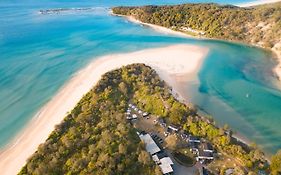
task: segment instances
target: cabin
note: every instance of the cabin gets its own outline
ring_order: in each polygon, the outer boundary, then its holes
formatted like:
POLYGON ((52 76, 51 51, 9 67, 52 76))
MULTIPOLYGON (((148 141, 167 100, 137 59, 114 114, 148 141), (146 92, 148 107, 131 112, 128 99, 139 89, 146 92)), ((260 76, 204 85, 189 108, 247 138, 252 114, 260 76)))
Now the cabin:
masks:
POLYGON ((140 134, 139 136, 141 140, 145 143, 146 151, 150 153, 150 155, 153 155, 161 151, 161 150, 149 134, 145 134, 145 135, 140 134))
POLYGON ((201 141, 199 140, 201 139, 195 136, 189 136, 188 141, 190 144, 191 142, 200 143, 201 141))
POLYGON ((176 126, 171 124, 172 125, 170 125, 167 127, 175 132, 178 132, 179 130, 180 129, 176 126))
POLYGON ((160 160, 160 164, 159 166, 163 174, 164 175, 168 175, 173 173, 173 167, 172 167, 174 163, 172 161, 170 157, 165 157, 161 159, 160 160))
POLYGON ((144 142, 146 147, 146 151, 149 152, 152 157, 152 159, 160 168, 163 174, 164 175, 169 175, 173 173, 173 164, 174 164, 170 157, 168 157, 166 153, 162 151, 161 150, 157 145, 153 139, 149 134, 145 134, 137 133, 142 141, 144 142))
POLYGON ((204 160, 213 160, 214 158, 213 153, 210 152, 206 152, 202 150, 199 150, 198 156, 196 157, 197 161, 204 160))
POLYGON ((168 157, 166 153, 162 152, 160 152, 152 156, 152 158, 157 165, 159 165, 159 166, 161 170, 164 175, 168 175, 173 173, 173 166, 174 164, 170 157, 168 157))
POLYGON ((165 152, 161 151, 157 153, 152 156, 152 158, 156 164, 159 164, 157 165, 161 164, 161 161, 160 160, 166 157, 168 157, 168 156, 165 152))
POLYGON ((213 147, 210 143, 206 142, 202 144, 202 147, 204 152, 208 152, 213 153, 214 151, 213 147))

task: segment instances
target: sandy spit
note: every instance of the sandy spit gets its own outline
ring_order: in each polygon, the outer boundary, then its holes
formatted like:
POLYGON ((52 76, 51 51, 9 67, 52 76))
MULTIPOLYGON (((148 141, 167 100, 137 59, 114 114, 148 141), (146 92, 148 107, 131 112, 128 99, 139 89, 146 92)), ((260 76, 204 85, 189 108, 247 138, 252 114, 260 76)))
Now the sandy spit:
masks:
POLYGON ((73 76, 69 82, 65 84, 53 98, 47 103, 21 132, 12 143, 2 150, 0 154, 0 169, 2 175, 10 175, 17 174, 25 164, 27 159, 36 151, 37 147, 47 139, 49 135, 54 129, 55 125, 59 124, 70 110, 74 108, 74 107, 84 94, 88 92, 99 80, 103 74, 111 70, 133 63, 144 63, 155 69, 163 80, 164 80, 176 90, 177 90, 175 80, 176 76, 180 76, 197 73, 201 65, 202 61, 206 56, 208 52, 207 48, 189 45, 174 45, 165 47, 152 49, 148 49, 130 53, 120 54, 115 54, 101 57, 96 59, 83 69, 73 76))

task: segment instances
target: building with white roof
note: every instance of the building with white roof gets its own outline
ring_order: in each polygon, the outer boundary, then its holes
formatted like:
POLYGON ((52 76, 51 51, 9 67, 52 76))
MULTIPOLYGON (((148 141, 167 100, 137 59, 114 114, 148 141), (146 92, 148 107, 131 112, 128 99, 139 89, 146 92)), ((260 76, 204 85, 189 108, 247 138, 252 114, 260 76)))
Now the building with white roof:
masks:
POLYGON ((161 164, 166 164, 173 165, 174 164, 171 159, 170 157, 165 157, 161 159, 160 160, 161 164))
POLYGON ((147 152, 151 153, 149 154, 152 155, 156 153, 161 151, 161 150, 157 145, 150 135, 148 134, 144 134, 146 135, 141 135, 139 136, 140 138, 145 144, 147 152))
POLYGON ((173 172, 173 167, 172 169, 171 165, 167 164, 160 164, 159 166, 161 170, 164 175, 167 174, 168 174, 173 172))
POLYGON ((157 155, 158 154, 156 154, 152 156, 153 161, 157 164, 160 164, 160 161, 157 155))
POLYGON ((172 165, 174 164, 169 156, 168 158, 167 155, 162 155, 160 151, 162 151, 161 150, 149 134, 138 134, 141 140, 145 143, 146 151, 150 153, 151 156, 152 154, 152 158, 155 163, 158 164, 161 170, 164 175, 167 175, 174 172, 173 171, 172 165))

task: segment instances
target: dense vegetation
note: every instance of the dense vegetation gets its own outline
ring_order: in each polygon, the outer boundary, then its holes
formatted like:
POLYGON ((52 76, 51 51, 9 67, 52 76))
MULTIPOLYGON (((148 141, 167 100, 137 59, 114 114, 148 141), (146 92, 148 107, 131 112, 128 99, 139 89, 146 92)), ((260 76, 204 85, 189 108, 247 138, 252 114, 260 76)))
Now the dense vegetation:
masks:
POLYGON ((271 48, 281 53, 281 2, 265 5, 248 8, 244 8, 228 5, 223 6, 215 4, 188 4, 168 6, 154 6, 132 7, 117 7, 113 8, 113 13, 123 15, 132 16, 143 22, 155 24, 196 35, 203 35, 206 37, 239 41, 257 45, 266 48, 271 48), (201 31, 204 33, 199 33, 195 31, 201 31))
POLYGON ((143 86, 149 87, 153 90, 152 81, 156 89, 161 82, 155 72, 149 68, 141 65, 132 65, 117 70, 106 73, 95 87, 90 92, 86 94, 71 112, 64 120, 51 134, 45 143, 39 146, 38 150, 33 154, 19 174, 100 174, 98 175, 107 174, 159 174, 160 170, 150 159, 149 154, 144 150, 144 146, 140 141, 135 131, 128 123, 124 114, 128 104, 128 100, 133 90, 137 90, 143 86))
MULTIPOLYGON (((149 155, 144 149, 144 145, 139 139, 134 128, 126 121, 125 112, 128 106, 129 101, 133 102, 143 109, 151 113, 164 117, 168 123, 176 124, 180 126, 186 131, 194 135, 206 138, 211 141, 218 150, 239 160, 244 165, 253 171, 260 169, 265 169, 269 170, 266 161, 262 152, 255 148, 246 149, 232 141, 230 135, 225 134, 226 129, 218 128, 210 121, 197 115, 194 109, 183 104, 176 100, 171 94, 171 90, 159 77, 154 70, 149 67, 142 64, 134 64, 106 73, 95 87, 83 97, 77 105, 64 120, 51 134, 45 143, 39 146, 37 150, 28 161, 19 174, 109 174, 161 174, 159 167, 154 165, 149 155)), ((279 173, 279 164, 281 157, 280 153, 273 158, 274 166, 270 167, 273 172, 279 173)))

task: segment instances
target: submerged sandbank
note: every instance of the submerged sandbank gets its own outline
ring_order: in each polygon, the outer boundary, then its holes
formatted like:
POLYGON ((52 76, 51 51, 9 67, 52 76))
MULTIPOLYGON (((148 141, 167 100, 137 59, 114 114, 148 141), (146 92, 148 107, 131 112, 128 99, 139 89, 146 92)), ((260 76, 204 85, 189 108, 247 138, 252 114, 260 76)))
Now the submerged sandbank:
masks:
MULTIPOLYGON (((196 36, 190 35, 186 33, 179 31, 172 30, 172 29, 157 25, 148 23, 140 22, 142 21, 138 20, 132 16, 127 16, 123 15, 115 14, 112 12, 110 13, 113 15, 123 17, 127 19, 128 21, 142 25, 147 26, 153 29, 158 32, 177 36, 189 38, 204 39, 209 39, 214 40, 212 39, 214 38, 209 38, 202 36, 196 36)), ((273 69, 274 74, 275 72, 276 77, 280 82, 281 80, 281 51, 277 49, 280 48, 281 42, 279 42, 269 51, 271 51, 276 55, 277 59, 277 64, 273 69)), ((265 1, 261 0, 262 4, 263 4, 280 1, 281 3, 281 0, 273 0, 265 1)), ((243 7, 245 7, 254 6, 249 3, 248 5, 244 4, 243 7)), ((260 48, 263 48, 257 45, 253 45, 260 48)), ((215 40, 219 40, 220 39, 213 39, 215 40)), ((230 41, 228 42, 232 42, 234 41, 230 41)), ((242 43, 240 44, 244 44, 246 43, 242 43)), ((254 2, 250 3, 253 4, 254 2)), ((228 40, 223 40, 226 41, 228 40)))
POLYGON ((173 45, 171 46, 145 50, 123 54, 115 54, 101 57, 92 62, 85 68, 76 74, 37 114, 11 144, 1 151, 0 156, 0 168, 3 175, 8 175, 17 174, 30 156, 35 152, 39 144, 43 143, 54 129, 55 125, 59 124, 70 110, 75 106, 85 93, 87 93, 99 80, 103 74, 111 70, 133 63, 144 63, 155 69, 162 79, 166 81, 170 85, 172 85, 173 89, 177 90, 177 86, 175 80, 176 76, 189 75, 193 75, 197 73, 203 60, 206 56, 208 52, 207 48, 189 45, 173 45))

